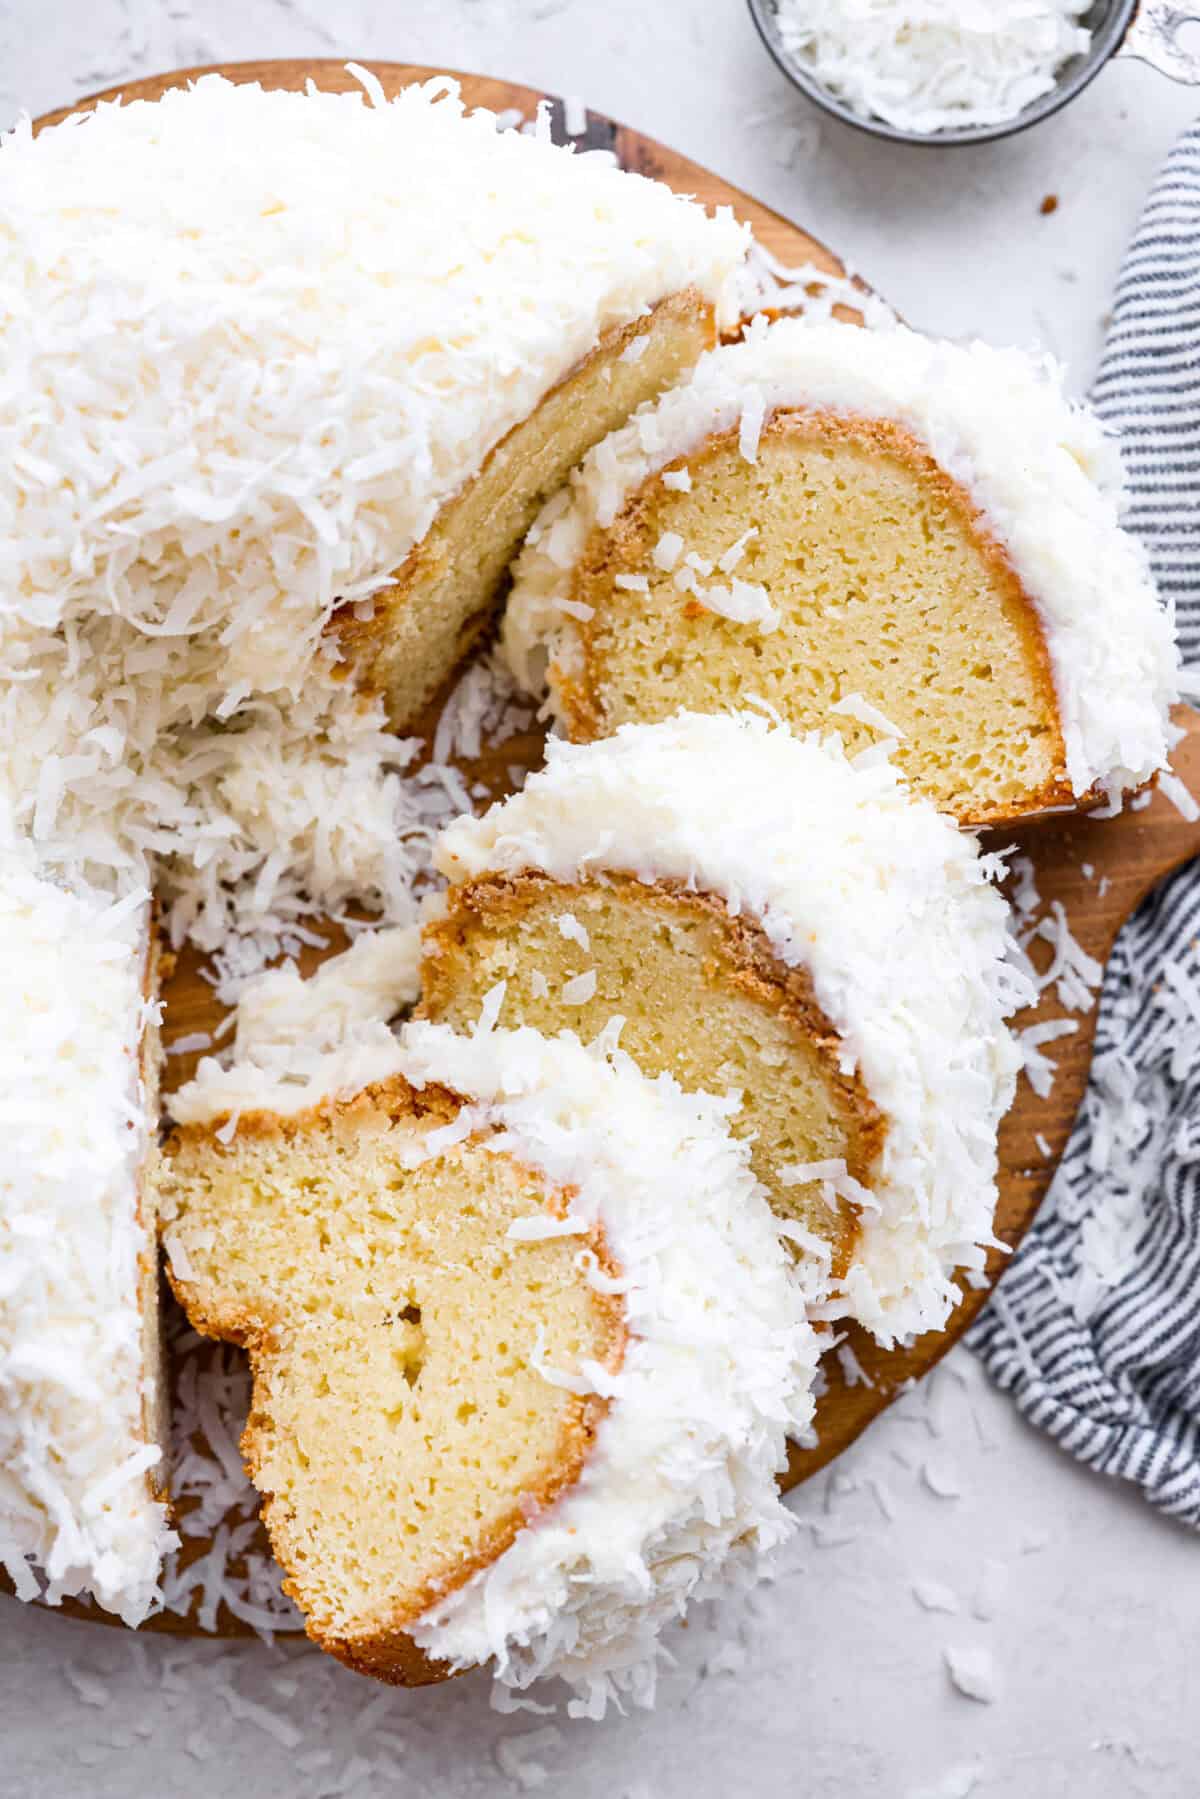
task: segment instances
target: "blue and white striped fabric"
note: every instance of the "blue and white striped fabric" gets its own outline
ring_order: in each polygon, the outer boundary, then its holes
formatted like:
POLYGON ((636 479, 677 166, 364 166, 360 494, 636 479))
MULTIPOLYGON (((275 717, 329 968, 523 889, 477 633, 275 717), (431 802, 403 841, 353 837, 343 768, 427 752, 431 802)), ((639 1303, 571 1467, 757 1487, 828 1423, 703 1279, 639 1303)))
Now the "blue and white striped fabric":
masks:
MULTIPOLYGON (((1090 1087, 1076 1129, 1043 1209, 969 1339, 999 1385, 1010 1390, 1021 1410, 1067 1450, 1097 1470, 1139 1483, 1152 1504, 1200 1530, 1200 864, 1191 864, 1163 887, 1124 929, 1106 972, 1090 1087)), ((1184 660, 1200 658, 1200 133, 1197 126, 1175 147, 1154 188, 1120 277, 1111 330, 1092 400, 1121 440, 1133 495, 1127 521, 1148 548, 1162 592, 1174 599, 1184 660)))

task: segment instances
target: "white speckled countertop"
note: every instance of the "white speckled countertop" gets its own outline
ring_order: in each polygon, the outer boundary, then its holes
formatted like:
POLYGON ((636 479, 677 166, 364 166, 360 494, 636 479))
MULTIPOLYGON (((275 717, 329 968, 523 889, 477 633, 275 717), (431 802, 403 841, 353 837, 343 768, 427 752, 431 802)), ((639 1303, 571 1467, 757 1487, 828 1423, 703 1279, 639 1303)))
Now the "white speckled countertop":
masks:
MULTIPOLYGON (((1022 1425, 959 1352, 794 1504, 803 1521, 787 1576, 748 1605, 698 1616, 671 1641, 678 1658, 653 1714, 595 1724, 490 1712, 484 1680, 396 1694, 355 1678, 310 1650, 192 1644, 84 1625, 0 1599, 0 1799, 108 1799, 157 1792, 175 1799, 375 1799, 376 1794, 451 1799, 537 1790, 574 1799, 723 1799, 734 1793, 806 1799, 1129 1799, 1194 1799, 1200 1731, 1195 1672, 1200 1544, 1128 1493, 1080 1471, 1022 1425), (948 1679, 946 1656, 985 1652, 997 1694, 989 1705, 963 1697, 948 1679)), ((940 153, 874 143, 817 116, 783 81, 762 51, 740 0, 194 0, 0 0, 0 124, 137 75, 208 61, 340 53, 476 69, 573 95, 660 138, 806 224, 864 273, 915 325, 1048 346, 1069 362, 1079 388, 1089 379, 1120 253, 1156 165, 1200 101, 1135 65, 1110 69, 1064 115, 1009 143, 940 153)))

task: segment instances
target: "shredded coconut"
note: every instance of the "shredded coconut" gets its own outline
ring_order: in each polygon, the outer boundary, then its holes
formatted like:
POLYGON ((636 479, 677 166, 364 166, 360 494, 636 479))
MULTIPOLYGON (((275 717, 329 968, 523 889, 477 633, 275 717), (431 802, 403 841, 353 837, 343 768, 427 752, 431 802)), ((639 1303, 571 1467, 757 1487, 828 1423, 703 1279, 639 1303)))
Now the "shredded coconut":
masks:
POLYGON ((906 733, 860 693, 854 692, 844 696, 831 706, 830 711, 835 714, 842 714, 853 718, 877 731, 885 738, 899 742, 905 739, 906 733))
POLYGON ((980 1703, 989 1704, 995 1702, 999 1696, 999 1682, 993 1658, 989 1651, 981 1647, 965 1647, 947 1647, 944 1653, 946 1667, 954 1687, 964 1696, 980 1703))
POLYGON ((1157 785, 1159 789, 1187 822, 1194 822, 1200 818, 1200 805, 1182 780, 1172 772, 1164 771, 1159 774, 1157 785))
POLYGON ((996 124, 1013 118, 1036 99, 1052 90, 1062 65, 1087 51, 1092 33, 1080 23, 1091 0, 775 0, 782 47, 802 71, 864 118, 875 118, 906 131, 929 135, 950 128, 996 124))
POLYGON ((957 1596, 951 1588, 944 1583, 930 1579, 917 1579, 912 1582, 912 1592, 919 1605, 926 1611, 956 1614, 960 1609, 960 1603, 957 1596))
POLYGON ((590 950, 590 936, 587 930, 573 913, 565 911, 557 916, 555 922, 560 934, 565 940, 574 941, 586 952, 590 950))

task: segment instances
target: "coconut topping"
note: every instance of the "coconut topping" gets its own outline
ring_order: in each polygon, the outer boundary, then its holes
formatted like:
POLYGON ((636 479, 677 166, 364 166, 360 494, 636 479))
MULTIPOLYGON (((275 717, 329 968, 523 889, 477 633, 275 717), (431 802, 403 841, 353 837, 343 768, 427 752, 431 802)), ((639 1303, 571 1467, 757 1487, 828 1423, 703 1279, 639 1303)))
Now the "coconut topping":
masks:
POLYGON ((1034 100, 1051 91, 1061 65, 1087 51, 1092 34, 1081 22, 1090 0, 776 0, 781 43, 800 68, 861 116, 878 118, 904 131, 929 134, 945 129, 994 124, 1013 118, 1034 100))

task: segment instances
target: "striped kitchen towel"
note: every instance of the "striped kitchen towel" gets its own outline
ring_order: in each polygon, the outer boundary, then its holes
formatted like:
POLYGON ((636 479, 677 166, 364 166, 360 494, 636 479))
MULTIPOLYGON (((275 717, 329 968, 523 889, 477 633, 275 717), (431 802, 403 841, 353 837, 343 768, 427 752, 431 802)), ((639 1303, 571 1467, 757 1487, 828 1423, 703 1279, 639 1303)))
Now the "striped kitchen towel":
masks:
MULTIPOLYGON (((1124 928, 1106 972, 1090 1084, 1076 1128, 1040 1215, 968 1340, 1023 1412, 1067 1450, 1095 1469, 1139 1483, 1153 1505, 1200 1530, 1200 862, 1171 878, 1124 928)), ((1161 589, 1174 600, 1184 660, 1200 659, 1200 125, 1172 151, 1152 193, 1121 273, 1110 333, 1092 401, 1122 443, 1131 490, 1127 522, 1147 546, 1161 589)))

